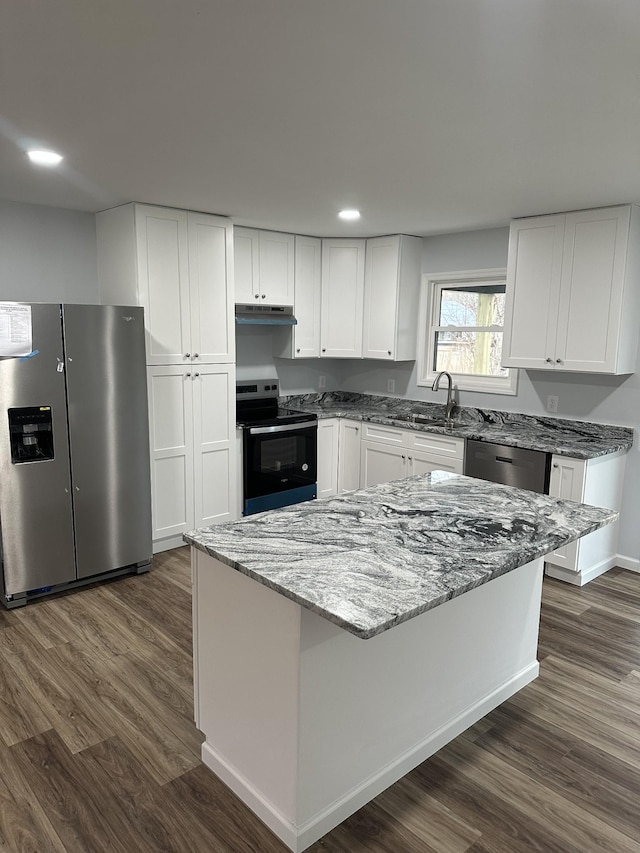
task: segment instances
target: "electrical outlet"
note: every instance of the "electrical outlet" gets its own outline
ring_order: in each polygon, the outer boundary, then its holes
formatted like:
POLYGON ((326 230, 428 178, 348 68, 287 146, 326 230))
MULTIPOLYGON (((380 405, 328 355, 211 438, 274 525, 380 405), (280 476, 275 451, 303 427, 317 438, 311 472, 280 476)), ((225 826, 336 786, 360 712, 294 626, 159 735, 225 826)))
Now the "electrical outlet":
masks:
POLYGON ((319 375, 318 380, 318 389, 322 389, 326 388, 326 376, 324 375, 319 375))
POLYGON ((390 377, 387 381, 387 392, 390 393, 394 393, 395 391, 395 379, 391 378, 390 377))
POLYGON ((558 404, 559 400, 558 396, 549 395, 547 398, 546 410, 551 413, 556 413, 558 410, 558 404))

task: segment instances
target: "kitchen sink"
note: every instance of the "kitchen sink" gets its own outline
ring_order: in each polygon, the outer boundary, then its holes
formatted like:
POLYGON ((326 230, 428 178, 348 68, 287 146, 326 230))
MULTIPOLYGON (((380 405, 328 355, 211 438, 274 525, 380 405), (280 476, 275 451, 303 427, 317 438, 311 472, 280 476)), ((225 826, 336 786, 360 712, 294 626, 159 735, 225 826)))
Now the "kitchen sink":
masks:
POLYGON ((445 427, 452 429, 463 425, 459 422, 453 421, 448 422, 441 418, 437 418, 422 414, 390 414, 386 415, 391 419, 402 422, 407 422, 430 426, 445 427))
POLYGON ((416 414, 411 416, 410 420, 415 423, 420 424, 442 427, 445 426, 449 428, 454 428, 462 425, 461 423, 454 421, 447 421, 443 418, 436 418, 420 414, 416 414))

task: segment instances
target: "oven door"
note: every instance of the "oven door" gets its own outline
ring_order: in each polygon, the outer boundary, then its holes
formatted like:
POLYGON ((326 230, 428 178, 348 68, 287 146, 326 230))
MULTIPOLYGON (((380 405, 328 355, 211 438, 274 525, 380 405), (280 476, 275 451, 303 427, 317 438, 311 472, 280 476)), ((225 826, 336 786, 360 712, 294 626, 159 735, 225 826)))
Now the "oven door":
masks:
POLYGON ((317 497, 317 420, 307 422, 266 426, 245 426, 243 438, 243 469, 244 515, 247 515, 312 499, 317 497))

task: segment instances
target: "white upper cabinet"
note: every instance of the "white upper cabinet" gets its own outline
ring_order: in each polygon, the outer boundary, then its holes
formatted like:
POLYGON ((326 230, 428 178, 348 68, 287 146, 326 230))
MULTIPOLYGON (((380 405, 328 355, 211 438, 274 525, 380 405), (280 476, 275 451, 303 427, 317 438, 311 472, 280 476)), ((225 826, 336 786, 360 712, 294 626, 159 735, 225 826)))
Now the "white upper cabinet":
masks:
POLYGON ((232 363, 235 359, 232 286, 233 279, 232 226, 230 220, 220 217, 146 205, 130 204, 96 214, 99 286, 101 302, 109 304, 141 304, 145 310, 147 364, 154 365, 201 363, 232 363))
POLYGON ((422 239, 403 235, 367 239, 366 244, 363 339, 363 357, 395 361, 415 359, 421 263, 422 239))
POLYGON ((248 304, 260 298, 259 285, 259 231, 235 226, 234 231, 234 294, 235 302, 241 304, 248 304))
POLYGON ((322 239, 321 349, 320 357, 357 358, 362 356, 365 239, 322 239))
POLYGON ((235 327, 233 285, 233 248, 232 229, 227 221, 219 217, 189 212, 187 217, 188 231, 189 286, 190 302, 190 350, 194 361, 204 363, 227 363, 235 361, 235 327))
POLYGON ((317 358, 320 354, 321 269, 321 239, 295 235, 295 258, 294 313, 298 324, 290 328, 283 329, 277 339, 279 343, 274 346, 274 353, 282 357, 295 358, 317 358))
POLYGON ((508 367, 618 374, 632 373, 635 369, 638 335, 637 311, 640 306, 640 287, 638 283, 640 243, 640 218, 637 206, 628 205, 549 216, 537 217, 513 221, 510 231, 503 364, 508 367))
POLYGON ((263 304, 269 306, 291 306, 294 301, 294 235, 284 233, 235 227, 234 234, 235 277, 235 302, 239 304, 263 304))

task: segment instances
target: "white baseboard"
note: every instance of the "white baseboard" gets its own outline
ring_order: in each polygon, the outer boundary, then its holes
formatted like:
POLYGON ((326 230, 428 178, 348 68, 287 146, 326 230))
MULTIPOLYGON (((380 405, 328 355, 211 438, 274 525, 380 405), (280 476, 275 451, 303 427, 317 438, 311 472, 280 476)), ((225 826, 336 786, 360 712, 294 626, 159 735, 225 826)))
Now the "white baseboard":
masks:
POLYGON ((538 676, 539 664, 535 661, 491 693, 484 697, 444 726, 428 735, 411 749, 367 779, 318 815, 300 826, 296 826, 271 805, 261 792, 257 790, 205 741, 202 746, 202 761, 295 853, 300 853, 384 790, 397 781, 538 676))
POLYGON ((576 571, 549 563, 545 563, 545 575, 576 585, 582 586, 599 576, 618 564, 616 556, 608 558, 582 571, 576 571))
POLYGON ((640 573, 640 559, 637 559, 618 554, 616 556, 616 560, 615 564, 621 568, 629 570, 633 572, 640 573))
POLYGON ((160 540, 154 541, 152 548, 154 554, 160 553, 169 550, 184 546, 186 544, 183 539, 182 534, 179 535, 160 540))

